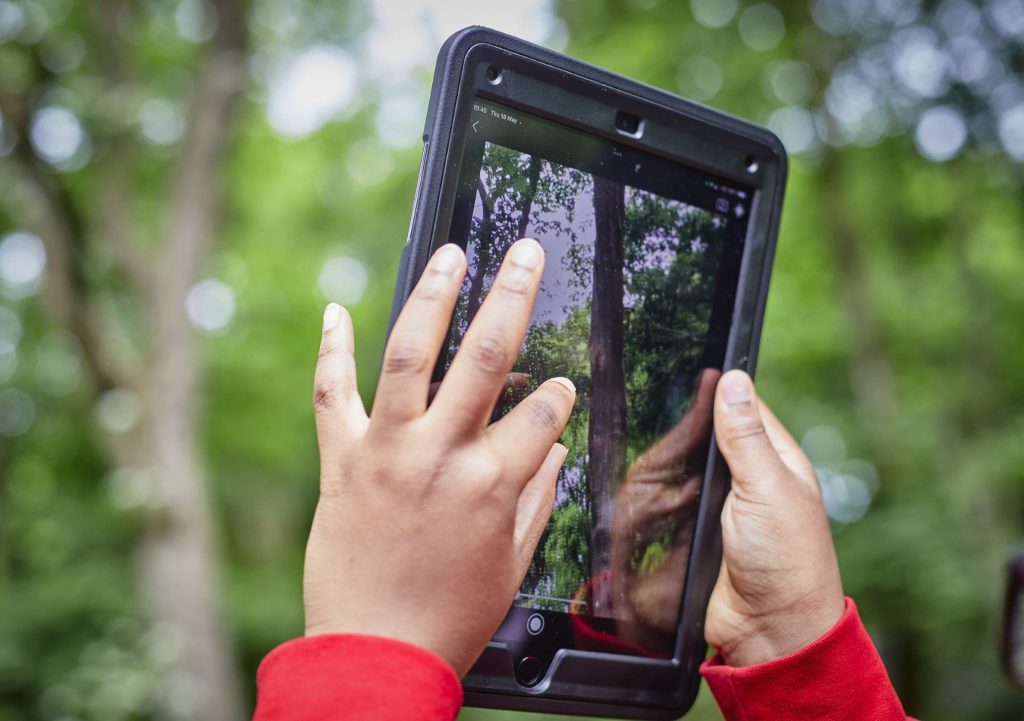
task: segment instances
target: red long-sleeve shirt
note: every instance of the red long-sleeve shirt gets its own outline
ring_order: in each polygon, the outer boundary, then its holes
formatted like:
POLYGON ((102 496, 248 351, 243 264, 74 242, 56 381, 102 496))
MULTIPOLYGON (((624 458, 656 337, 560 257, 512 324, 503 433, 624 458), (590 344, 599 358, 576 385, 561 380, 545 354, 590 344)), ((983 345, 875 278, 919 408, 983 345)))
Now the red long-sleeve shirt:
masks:
MULTIPOLYGON (((258 698, 254 721, 453 721, 462 705, 462 692, 458 677, 442 659, 424 649, 391 639, 354 635, 324 635, 288 641, 271 652, 262 662, 257 675, 258 698)), ((846 610, 836 626, 812 644, 788 656, 770 662, 742 668, 728 667, 716 656, 700 668, 727 721, 789 721, 812 719, 819 721, 904 721, 908 720, 876 650, 858 616, 855 605, 848 598, 846 610)))

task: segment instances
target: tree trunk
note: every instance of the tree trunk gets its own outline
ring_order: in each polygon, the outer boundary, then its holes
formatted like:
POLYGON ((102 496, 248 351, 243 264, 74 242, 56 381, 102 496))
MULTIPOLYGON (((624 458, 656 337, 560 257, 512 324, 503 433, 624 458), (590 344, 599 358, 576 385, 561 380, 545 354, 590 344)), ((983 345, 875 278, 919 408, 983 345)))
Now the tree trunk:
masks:
POLYGON ((522 201, 520 211, 520 215, 517 227, 516 240, 523 238, 528 230, 532 206, 536 193, 542 167, 542 160, 535 156, 531 158, 527 173, 528 183, 527 190, 522 201))
POLYGON ((477 186, 477 190, 482 206, 482 215, 475 250, 474 266, 467 295, 466 318, 467 327, 481 304, 483 295, 483 282, 491 262, 492 244, 495 240, 493 210, 493 202, 489 196, 484 181, 480 179, 477 186))
POLYGON ((184 643, 179 668, 194 686, 194 709, 186 717, 226 721, 241 721, 244 716, 237 667, 219 606, 217 573, 221 556, 213 530, 215 526, 200 458, 198 438, 199 375, 195 335, 187 320, 184 308, 187 294, 200 275, 213 241, 219 203, 219 172, 229 140, 230 121, 244 82, 244 14, 241 6, 230 0, 222 0, 218 7, 222 23, 228 22, 198 83, 190 125, 171 195, 169 223, 152 309, 152 359, 145 377, 147 419, 143 434, 160 506, 147 522, 139 554, 140 587, 151 616, 180 633, 184 643))
POLYGON ((502 219, 495 217, 499 198, 491 198, 482 179, 478 181, 477 191, 482 207, 481 229, 476 247, 476 256, 475 273, 472 275, 467 295, 467 322, 471 321, 483 300, 483 282, 485 277, 496 273, 501 261, 511 244, 524 236, 529 226, 529 219, 538 184, 543 160, 535 157, 530 160, 527 172, 528 184, 520 204, 520 212, 516 227, 515 237, 502 237, 499 231, 502 219))
MULTIPOLYGON (((623 364, 624 318, 623 300, 624 292, 624 253, 623 234, 625 189, 622 184, 594 176, 595 238, 593 272, 590 348, 591 380, 591 399, 588 434, 592 524, 591 545, 591 576, 595 577, 607 570, 610 562, 611 521, 615 487, 622 474, 625 462, 626 424, 625 382, 623 364)), ((593 611, 600 615, 609 600, 595 597, 593 611)))
POLYGON ((244 716, 237 666, 219 602, 217 571, 220 557, 197 441, 198 371, 192 330, 166 312, 155 330, 166 339, 149 375, 148 416, 142 431, 146 467, 152 469, 155 495, 160 504, 149 517, 137 557, 141 594, 150 617, 167 626, 178 638, 183 650, 178 665, 193 691, 184 718, 241 721, 244 716))

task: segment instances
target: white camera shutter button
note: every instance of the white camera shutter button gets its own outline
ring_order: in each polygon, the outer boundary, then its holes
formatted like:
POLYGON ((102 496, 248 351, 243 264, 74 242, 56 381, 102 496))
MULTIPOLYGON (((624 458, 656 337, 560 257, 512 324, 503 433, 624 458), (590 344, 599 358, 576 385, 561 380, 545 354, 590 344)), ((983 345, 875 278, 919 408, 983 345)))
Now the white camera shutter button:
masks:
POLYGON ((543 630, 545 625, 545 619, 540 613, 533 613, 527 620, 526 626, 528 633, 535 636, 540 634, 543 630))

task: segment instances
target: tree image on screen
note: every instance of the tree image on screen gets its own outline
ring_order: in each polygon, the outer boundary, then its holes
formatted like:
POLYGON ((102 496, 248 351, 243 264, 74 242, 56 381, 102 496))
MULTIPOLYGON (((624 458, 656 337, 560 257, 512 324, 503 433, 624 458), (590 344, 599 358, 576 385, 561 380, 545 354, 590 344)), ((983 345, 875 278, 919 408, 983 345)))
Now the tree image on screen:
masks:
MULTIPOLYGON (((510 382, 495 415, 500 415, 549 377, 563 374, 577 386, 577 402, 561 441, 570 449, 557 483, 555 510, 517 599, 517 605, 622 619, 629 604, 614 584, 603 582, 613 571, 614 515, 625 512, 617 497, 632 464, 683 417, 692 397, 706 347, 716 271, 726 221, 713 213, 612 180, 489 143, 484 152, 467 246, 469 269, 456 310, 448 363, 491 284, 506 250, 518 237, 536 237, 546 249, 546 266, 529 331, 514 369, 518 382, 510 382)), ((628 572, 653 571, 671 558, 668 549, 684 517, 643 534, 642 542, 627 553, 628 572)), ((685 567, 676 573, 680 592, 685 567)))

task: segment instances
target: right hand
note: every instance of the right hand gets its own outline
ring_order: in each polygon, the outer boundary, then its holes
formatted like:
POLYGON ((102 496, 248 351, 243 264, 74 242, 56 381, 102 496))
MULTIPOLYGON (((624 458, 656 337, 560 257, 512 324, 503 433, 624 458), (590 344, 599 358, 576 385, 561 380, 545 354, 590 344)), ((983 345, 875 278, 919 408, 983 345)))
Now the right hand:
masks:
POLYGON ((449 244, 436 252, 397 320, 387 346, 371 417, 367 416, 357 392, 351 319, 333 303, 326 311, 315 385, 316 418, 321 462, 320 495, 307 547, 304 581, 306 634, 344 633, 386 636, 428 649, 447 661, 459 675, 465 674, 503 620, 527 570, 554 503, 556 479, 567 449, 556 442, 570 415, 576 392, 567 379, 553 379, 543 384, 496 423, 487 425, 525 336, 543 269, 543 250, 535 240, 521 240, 511 248, 430 407, 427 390, 467 268, 462 250, 449 244))
POLYGON ((719 381, 714 410, 714 424, 718 445, 732 473, 732 488, 722 512, 723 564, 707 613, 705 636, 731 666, 747 666, 773 660, 803 648, 828 632, 844 613, 845 604, 836 556, 814 469, 798 444, 756 394, 750 378, 741 371, 729 371, 719 381))

